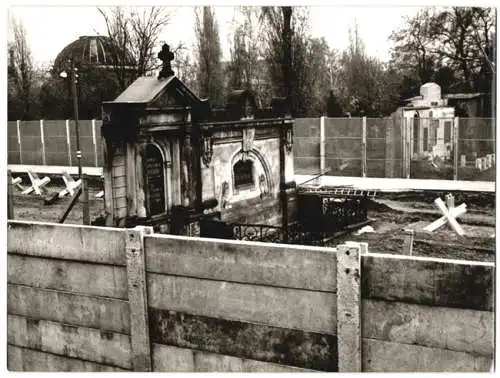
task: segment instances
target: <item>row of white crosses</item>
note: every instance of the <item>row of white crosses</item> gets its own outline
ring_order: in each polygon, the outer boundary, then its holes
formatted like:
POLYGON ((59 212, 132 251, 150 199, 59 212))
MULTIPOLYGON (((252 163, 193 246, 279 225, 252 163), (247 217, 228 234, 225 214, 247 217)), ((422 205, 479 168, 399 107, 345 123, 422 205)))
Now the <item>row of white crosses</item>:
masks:
POLYGON ((443 215, 443 216, 423 229, 426 231, 431 232, 436 230, 448 223, 451 227, 458 235, 463 236, 465 235, 465 231, 463 229, 457 221, 456 218, 466 213, 466 204, 464 203, 457 207, 454 207, 454 198, 450 193, 446 197, 446 205, 441 198, 437 198, 434 202, 443 215))
MULTIPOLYGON (((19 190, 21 190, 22 194, 29 194, 33 192, 38 195, 44 195, 48 190, 44 187, 50 182, 50 178, 46 176, 41 179, 40 178, 37 173, 27 170, 27 173, 30 180, 31 184, 30 186, 26 188, 21 185, 22 179, 19 177, 15 178, 11 178, 12 185, 16 185, 19 190)), ((72 197, 81 185, 81 178, 75 181, 65 170, 62 174, 62 177, 65 184, 65 188, 57 194, 60 199, 69 194, 70 194, 72 197)), ((104 190, 96 194, 96 198, 102 198, 104 195, 104 190)))

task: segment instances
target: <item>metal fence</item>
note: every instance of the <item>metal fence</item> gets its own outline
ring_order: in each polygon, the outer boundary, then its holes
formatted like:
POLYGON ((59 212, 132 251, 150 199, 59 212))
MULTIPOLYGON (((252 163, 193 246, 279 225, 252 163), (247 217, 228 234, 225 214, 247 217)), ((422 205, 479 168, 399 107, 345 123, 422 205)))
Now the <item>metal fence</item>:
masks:
MULTIPOLYGON (((417 120, 410 118, 297 118, 294 127, 294 162, 296 174, 313 174, 330 168, 329 175, 363 177, 386 177, 486 181, 495 181, 496 122, 495 118, 421 118, 417 120)), ((77 162, 75 128, 74 122, 69 120, 8 121, 7 133, 8 139, 8 164, 76 166, 77 162)), ((83 166, 102 167, 103 161, 100 128, 102 120, 80 120, 80 144, 83 155, 82 162, 83 166)))
POLYGON ((294 129, 294 161, 296 174, 312 174, 329 169, 329 175, 359 177, 438 179, 454 180, 495 181, 495 148, 496 142, 495 127, 496 123, 494 118, 421 118, 417 119, 396 117, 390 118, 322 118, 312 118, 296 119, 294 129))
MULTIPOLYGON (((68 120, 38 120, 36 121, 10 121, 7 128, 8 146, 8 164, 77 166, 76 149, 75 122, 68 120)), ((79 120, 80 146, 82 153, 82 166, 101 167, 103 162, 100 127, 103 121, 97 120, 79 120)))

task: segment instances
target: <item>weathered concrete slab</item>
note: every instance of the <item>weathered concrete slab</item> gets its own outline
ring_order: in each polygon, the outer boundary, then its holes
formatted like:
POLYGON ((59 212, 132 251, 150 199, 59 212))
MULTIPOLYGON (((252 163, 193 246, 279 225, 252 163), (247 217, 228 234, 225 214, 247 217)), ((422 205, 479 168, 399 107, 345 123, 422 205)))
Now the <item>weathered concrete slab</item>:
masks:
POLYGON ((9 345, 7 345, 7 368, 9 371, 38 372, 124 372, 128 370, 74 358, 67 357, 26 348, 9 345))
POLYGON ((54 290, 43 289, 21 285, 7 284, 7 314, 18 315, 43 320, 57 321, 61 323, 94 328, 123 333, 130 334, 130 318, 129 303, 123 300, 76 294, 54 290))
POLYGON ((493 356, 494 350, 494 313, 489 311, 482 311, 444 307, 437 307, 387 301, 366 299, 362 301, 363 337, 367 338, 406 344, 413 344, 430 347, 477 354, 488 356, 493 356))
POLYGON ((125 266, 125 251, 124 229, 95 227, 75 225, 66 225, 50 223, 14 221, 9 221, 8 225, 7 240, 8 252, 25 255, 84 261, 125 266))
POLYGON ((222 281, 205 280, 183 277, 163 275, 148 273, 148 305, 153 308, 177 311, 183 311, 193 314, 227 319, 231 320, 255 322, 269 325, 335 335, 336 325, 336 295, 331 293, 242 284, 222 281))
POLYGON ((251 323, 194 315, 182 312, 178 312, 149 308, 151 341, 160 344, 177 346, 183 348, 188 348, 247 359, 251 359, 304 368, 326 371, 338 371, 337 360, 337 338, 334 336, 251 323))
POLYGON ((361 274, 362 288, 362 297, 368 299, 379 299, 427 305, 491 311, 493 310, 495 268, 493 263, 471 262, 459 260, 451 260, 404 256, 375 254, 375 255, 362 256, 362 270, 361 274))
POLYGON ((7 315, 7 342, 11 345, 33 349, 45 352, 89 361, 127 369, 131 369, 130 346, 130 336, 113 332, 90 328, 66 325, 56 322, 32 319, 14 315, 7 315))
POLYGON ((245 283, 334 292, 336 291, 336 250, 332 248, 323 248, 239 241, 220 240, 182 237, 164 235, 160 236, 145 236, 146 268, 148 272, 160 273, 245 283))
POLYGON ((153 364, 155 372, 267 372, 271 373, 276 372, 309 372, 312 370, 301 369, 299 368, 240 358, 199 351, 195 350, 157 344, 153 344, 153 364))
POLYGON ((414 345, 367 339, 363 339, 363 371, 368 372, 489 372, 493 358, 480 356, 464 352, 460 352, 444 349, 432 348, 414 345))
POLYGON ((7 283, 31 286, 40 288, 67 291, 76 293, 122 299, 128 299, 126 269, 123 267, 84 263, 55 259, 50 259, 35 257, 31 257, 9 254, 7 260, 7 283))

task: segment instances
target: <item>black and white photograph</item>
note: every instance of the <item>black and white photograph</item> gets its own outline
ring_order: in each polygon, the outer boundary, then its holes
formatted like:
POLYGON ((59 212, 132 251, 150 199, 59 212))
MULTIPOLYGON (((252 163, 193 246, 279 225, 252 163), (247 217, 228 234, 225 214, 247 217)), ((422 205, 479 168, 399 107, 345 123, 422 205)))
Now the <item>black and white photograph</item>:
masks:
POLYGON ((496 214, 497 8, 492 4, 457 3, 416 5, 340 4, 162 4, 132 5, 124 4, 10 4, 6 9, 6 168, 6 241, 4 291, 6 372, 310 373, 315 372, 495 373, 496 214))

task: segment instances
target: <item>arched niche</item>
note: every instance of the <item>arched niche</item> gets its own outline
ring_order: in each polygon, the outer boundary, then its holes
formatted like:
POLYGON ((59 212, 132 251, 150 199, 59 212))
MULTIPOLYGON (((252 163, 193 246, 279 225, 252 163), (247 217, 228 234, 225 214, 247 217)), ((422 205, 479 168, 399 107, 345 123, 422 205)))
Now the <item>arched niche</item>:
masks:
POLYGON ((239 151, 231 158, 230 171, 228 172, 231 176, 231 180, 228 182, 223 194, 224 199, 226 199, 230 202, 235 202, 246 199, 257 197, 263 198, 274 193, 274 184, 269 165, 264 156, 257 149, 252 149, 246 152, 239 151))
POLYGON ((165 213, 167 209, 167 183, 165 171, 165 156, 160 146, 157 143, 151 142, 146 144, 143 163, 144 181, 145 203, 147 215, 149 217, 165 213))

